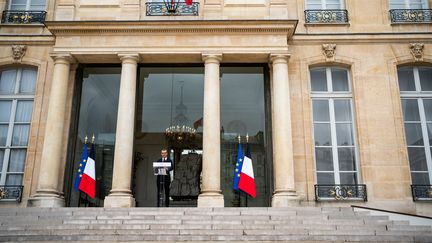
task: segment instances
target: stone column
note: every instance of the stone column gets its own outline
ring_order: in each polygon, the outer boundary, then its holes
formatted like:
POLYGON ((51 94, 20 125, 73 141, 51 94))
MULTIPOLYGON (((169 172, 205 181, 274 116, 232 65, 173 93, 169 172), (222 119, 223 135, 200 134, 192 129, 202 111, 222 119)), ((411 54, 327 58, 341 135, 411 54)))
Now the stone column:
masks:
POLYGON ((135 207, 135 200, 132 194, 131 186, 133 159, 134 128, 135 122, 136 78, 137 80, 137 64, 139 60, 139 54, 120 54, 119 56, 122 62, 121 78, 119 99, 117 123, 114 162, 111 194, 104 199, 104 207, 135 207))
POLYGON ((270 55, 270 61, 272 65, 272 78, 271 82, 272 102, 272 130, 274 185, 275 189, 272 199, 272 207, 285 207, 298 205, 299 199, 295 191, 294 170, 291 120, 289 79, 288 76, 288 63, 289 55, 270 55))
POLYGON ((52 55, 54 62, 53 75, 49 97, 48 111, 45 130, 45 134, 42 152, 37 188, 36 193, 28 201, 28 207, 63 207, 65 203, 62 190, 59 186, 59 179, 62 172, 60 170, 62 163, 62 154, 64 142, 68 139, 63 136, 65 124, 65 119, 67 91, 70 72, 71 62, 73 60, 72 56, 68 54, 62 55, 52 55))
POLYGON ((203 149, 202 184, 201 193, 198 198, 198 207, 224 207, 224 201, 220 186, 220 83, 219 66, 223 56, 220 54, 203 54, 202 58, 205 64, 204 96, 203 127, 203 149))

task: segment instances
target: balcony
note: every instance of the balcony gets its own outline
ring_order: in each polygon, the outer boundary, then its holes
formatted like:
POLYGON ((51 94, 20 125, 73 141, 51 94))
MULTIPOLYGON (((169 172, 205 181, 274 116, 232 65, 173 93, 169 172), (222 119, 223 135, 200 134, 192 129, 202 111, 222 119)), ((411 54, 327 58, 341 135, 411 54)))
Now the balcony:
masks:
POLYGON ((21 202, 22 196, 23 186, 19 185, 20 186, 12 186, 8 185, 6 186, 0 186, 0 202, 5 201, 12 201, 21 202))
POLYGON ((348 22, 348 12, 347 10, 339 9, 328 9, 324 10, 305 10, 305 21, 306 23, 317 24, 347 24, 348 22))
POLYGON ((432 9, 392 9, 388 12, 390 12, 391 23, 432 23, 432 9))
POLYGON ((411 189, 412 193, 413 201, 432 201, 432 185, 411 185, 411 189))
POLYGON ((366 185, 363 184, 351 185, 333 184, 335 185, 315 185, 315 201, 345 201, 349 200, 360 201, 367 201, 367 196, 366 185))
POLYGON ((199 3, 194 1, 191 5, 187 5, 185 2, 173 1, 170 2, 168 1, 164 2, 147 2, 146 5, 146 15, 149 16, 198 16, 199 12, 199 3))
POLYGON ((40 23, 44 23, 46 15, 46 11, 3 11, 2 16, 1 23, 14 24, 23 24, 40 23))

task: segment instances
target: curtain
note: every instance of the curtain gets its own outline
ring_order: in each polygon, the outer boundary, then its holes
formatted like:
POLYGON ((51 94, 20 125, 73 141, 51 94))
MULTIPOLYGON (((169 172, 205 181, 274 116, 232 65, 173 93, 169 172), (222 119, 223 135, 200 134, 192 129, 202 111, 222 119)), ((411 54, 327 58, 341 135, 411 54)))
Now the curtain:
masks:
POLYGON ((31 122, 32 109, 33 101, 18 101, 15 119, 15 122, 31 122))
POLYGON ((0 93, 3 94, 14 94, 16 75, 16 71, 15 69, 13 70, 5 70, 1 72, 0 85, 0 93))
POLYGON ((8 172, 24 172, 25 161, 26 157, 26 149, 11 149, 9 165, 8 172))
POLYGON ((0 125, 0 146, 6 146, 6 142, 8 130, 8 125, 0 125))
POLYGON ((34 93, 35 89, 36 77, 37 73, 36 70, 30 69, 23 69, 22 74, 20 88, 20 93, 34 93))
MULTIPOLYGON (((3 172, 2 171, 3 163, 5 150, 4 149, 0 149, 0 172, 3 172)), ((0 177, 1 177, 1 173, 0 173, 0 177)))
POLYGON ((23 175, 21 174, 9 174, 8 176, 7 174, 6 185, 22 185, 22 181, 23 175))
POLYGON ((14 125, 14 129, 12 139, 12 146, 27 146, 28 141, 29 127, 31 126, 27 125, 14 125))
POLYGON ((0 123, 8 123, 10 120, 11 104, 13 103, 10 101, 0 101, 0 123))

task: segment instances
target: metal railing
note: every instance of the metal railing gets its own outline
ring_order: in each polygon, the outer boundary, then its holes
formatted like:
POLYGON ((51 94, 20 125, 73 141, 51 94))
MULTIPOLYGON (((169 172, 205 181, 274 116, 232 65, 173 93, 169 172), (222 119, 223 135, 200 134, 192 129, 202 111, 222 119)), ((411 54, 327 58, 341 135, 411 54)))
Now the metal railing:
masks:
POLYGON ((411 185, 411 189, 412 193, 413 201, 432 201, 432 185, 411 185))
POLYGON ((198 16, 199 12, 199 4, 198 2, 194 2, 190 5, 188 5, 184 2, 174 1, 168 1, 164 2, 147 2, 146 5, 146 15, 149 16, 198 16))
POLYGON ((0 186, 0 202, 3 201, 12 201, 21 202, 22 196, 23 186, 19 185, 17 186, 8 185, 4 186, 0 186))
POLYGON ((321 10, 305 10, 305 22, 308 23, 348 23, 348 11, 343 9, 323 9, 321 10))
POLYGON ((354 200, 367 201, 367 196, 366 185, 362 184, 353 185, 341 184, 335 184, 331 185, 315 185, 315 197, 316 201, 335 201, 354 200))
POLYGON ((3 11, 2 16, 1 23, 21 24, 40 23, 44 23, 46 15, 46 11, 3 11))
POLYGON ((394 23, 424 23, 422 22, 431 23, 432 21, 432 9, 393 9, 389 10, 390 14, 391 22, 394 23))

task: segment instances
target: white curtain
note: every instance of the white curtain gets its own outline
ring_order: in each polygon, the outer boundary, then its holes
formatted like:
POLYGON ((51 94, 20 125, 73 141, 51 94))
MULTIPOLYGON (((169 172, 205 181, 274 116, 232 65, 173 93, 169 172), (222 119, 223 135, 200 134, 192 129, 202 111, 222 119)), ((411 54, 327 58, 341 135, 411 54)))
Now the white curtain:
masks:
POLYGON ((24 172, 24 168, 26 155, 26 149, 11 149, 9 166, 8 171, 9 172, 24 172))
POLYGON ((16 75, 16 71, 15 69, 13 70, 5 70, 1 72, 0 85, 0 93, 3 94, 14 94, 16 75))
POLYGON ((0 146, 5 146, 6 144, 7 135, 8 131, 8 125, 0 125, 0 146))
MULTIPOLYGON (((3 172, 2 171, 3 163, 3 162, 5 150, 4 149, 0 149, 0 172, 1 172, 3 172)), ((1 176, 1 174, 2 173, 0 173, 0 178, 1 176)))
POLYGON ((3 123, 8 123, 10 120, 11 104, 13 103, 10 101, 0 101, 0 122, 3 123))
POLYGON ((29 127, 31 127, 28 125, 14 125, 14 129, 12 139, 12 146, 27 146, 28 142, 29 127))
POLYGON ((15 119, 15 122, 31 122, 32 109, 33 101, 18 101, 15 119))
POLYGON ((34 93, 35 89, 36 77, 37 73, 36 70, 30 69, 23 69, 20 86, 20 93, 34 93))
POLYGON ((21 174, 9 174, 8 176, 7 174, 6 185, 22 185, 22 181, 23 175, 21 174))

